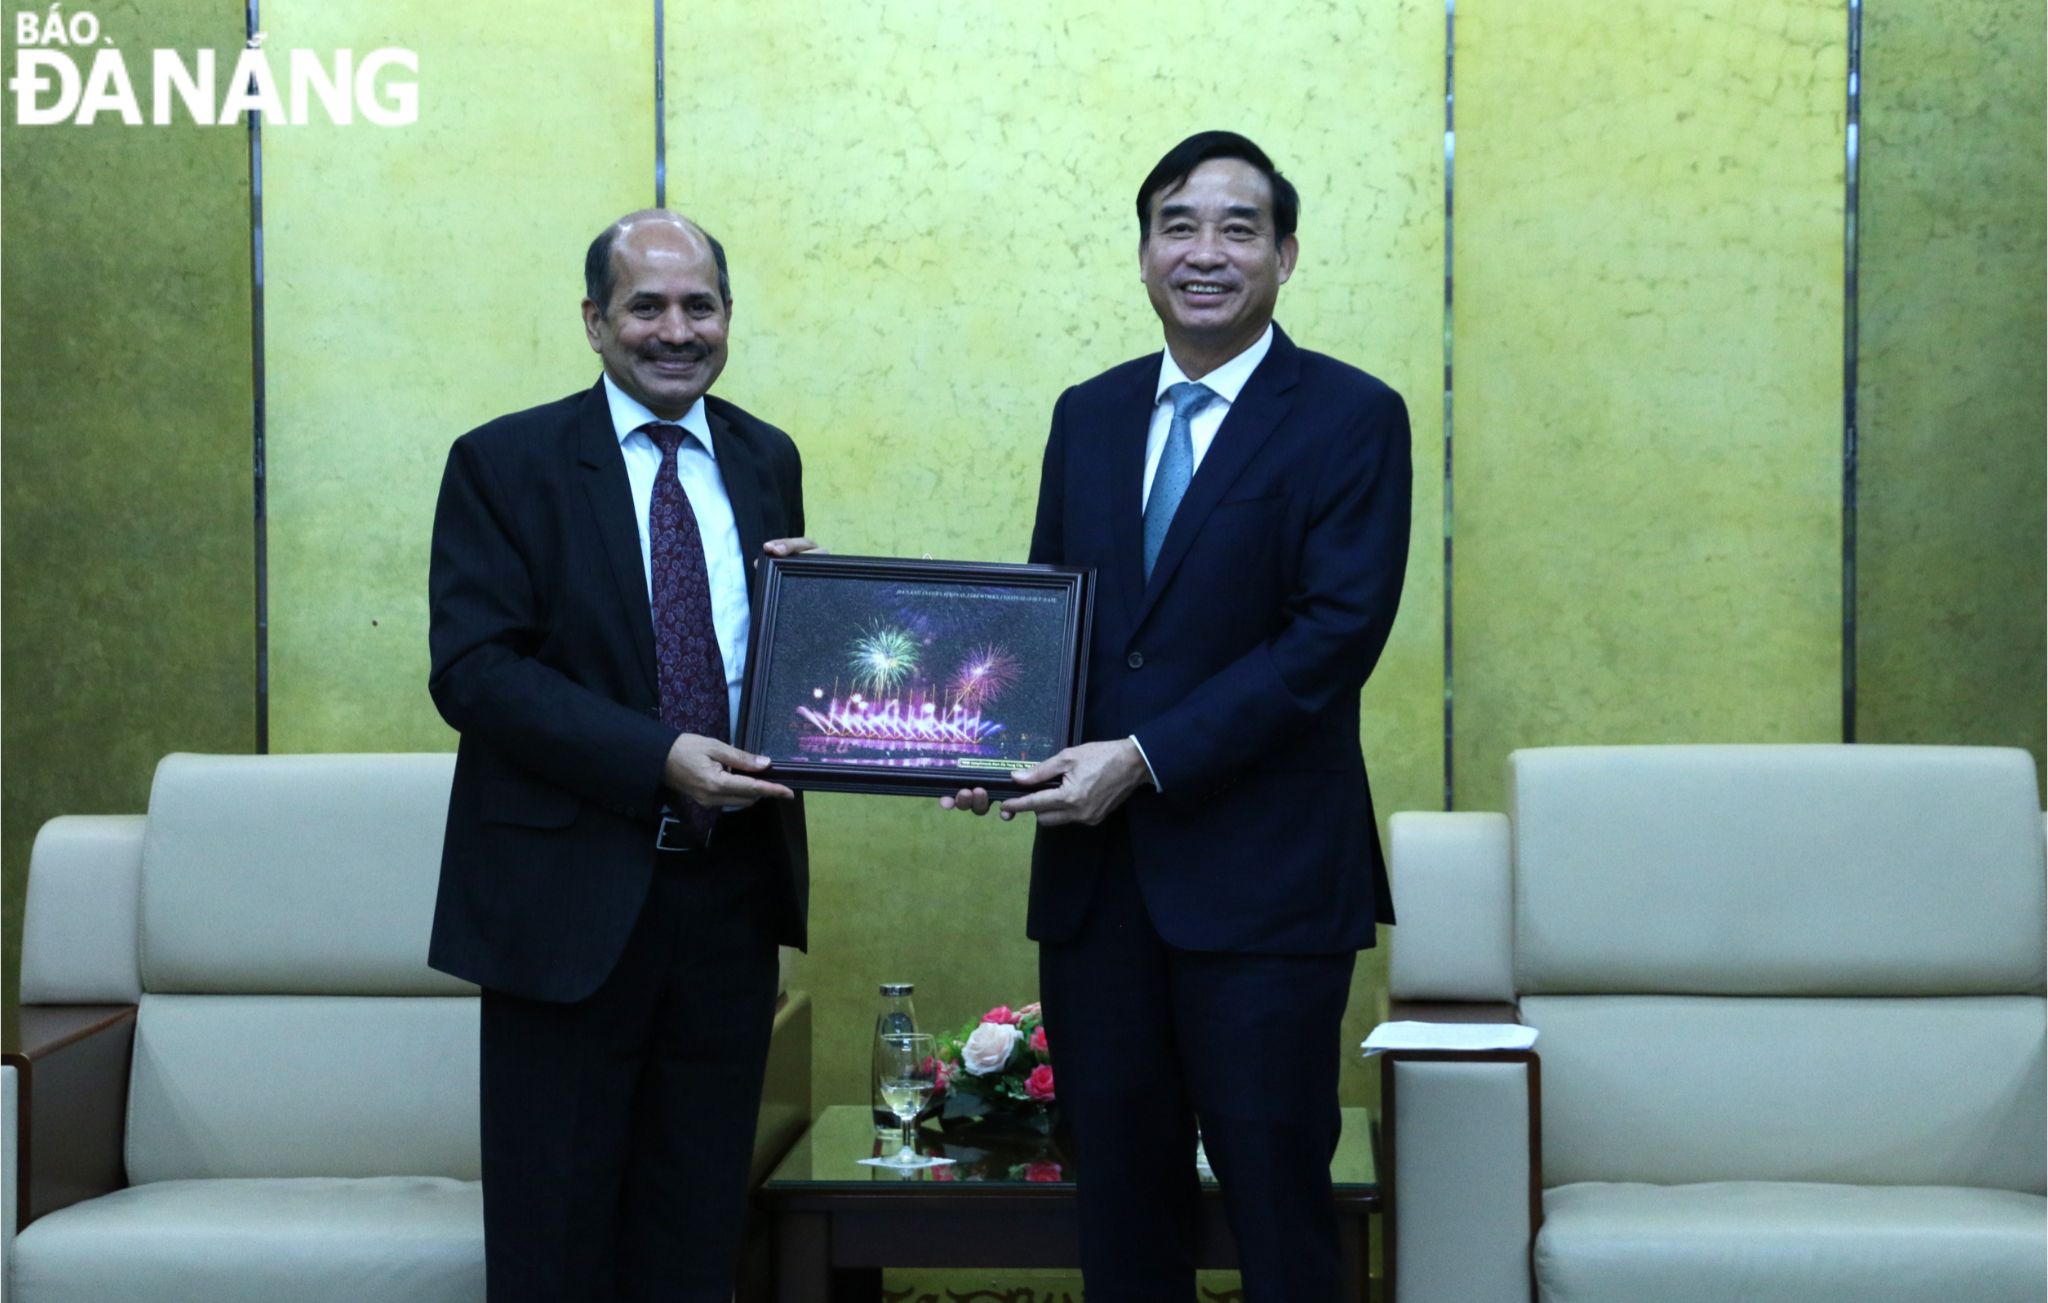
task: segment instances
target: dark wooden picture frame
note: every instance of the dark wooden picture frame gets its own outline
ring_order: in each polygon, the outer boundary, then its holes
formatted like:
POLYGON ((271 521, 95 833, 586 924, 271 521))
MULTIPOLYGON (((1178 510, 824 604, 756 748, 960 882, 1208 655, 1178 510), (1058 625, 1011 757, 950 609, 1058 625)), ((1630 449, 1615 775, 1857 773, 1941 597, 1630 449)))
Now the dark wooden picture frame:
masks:
POLYGON ((766 777, 796 789, 932 796, 978 785, 999 796, 1024 791, 1007 776, 1074 743, 1085 692, 1086 647, 1092 618, 1093 572, 1039 565, 802 555, 765 559, 760 566, 737 745, 774 763, 766 777))

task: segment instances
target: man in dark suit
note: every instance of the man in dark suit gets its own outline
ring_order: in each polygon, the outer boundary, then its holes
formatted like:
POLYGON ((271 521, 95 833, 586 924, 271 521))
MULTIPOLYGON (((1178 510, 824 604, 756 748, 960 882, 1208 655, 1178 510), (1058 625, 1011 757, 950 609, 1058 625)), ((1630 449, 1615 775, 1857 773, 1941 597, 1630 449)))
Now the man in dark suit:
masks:
POLYGON ((583 323, 604 374, 591 390, 492 421, 455 441, 434 520, 431 569, 431 695, 460 737, 429 962, 483 987, 480 1086, 487 1281, 490 1300, 731 1300, 750 1152, 776 997, 778 943, 803 945, 808 868, 801 808, 790 789, 757 776, 768 764, 729 745, 749 636, 749 557, 805 551, 799 456, 787 434, 706 393, 725 362, 732 303, 723 248, 684 217, 658 210, 627 215, 598 235, 586 257, 583 323))
MULTIPOLYGON (((1082 741, 1019 776, 1048 786, 1004 803, 1002 815, 1037 814, 1027 930, 1040 944, 1041 990, 1060 1103, 1077 1148, 1082 1259, 1090 1303, 1192 1299, 1197 1208, 1196 1123, 1221 1186, 1251 1303, 1335 1303, 1342 1288, 1329 1165, 1338 1135, 1340 1025, 1356 955, 1392 915, 1358 733, 1359 694, 1388 638, 1403 581, 1410 513, 1409 425, 1401 397, 1370 374, 1295 345, 1271 320, 1296 258, 1297 193, 1254 143, 1230 132, 1203 132, 1173 148, 1138 192, 1140 272, 1165 333, 1166 352, 1131 361, 1063 393, 1052 416, 1030 558, 1098 574, 1082 741)), ((941 802, 982 812, 987 793, 975 788, 941 802)))

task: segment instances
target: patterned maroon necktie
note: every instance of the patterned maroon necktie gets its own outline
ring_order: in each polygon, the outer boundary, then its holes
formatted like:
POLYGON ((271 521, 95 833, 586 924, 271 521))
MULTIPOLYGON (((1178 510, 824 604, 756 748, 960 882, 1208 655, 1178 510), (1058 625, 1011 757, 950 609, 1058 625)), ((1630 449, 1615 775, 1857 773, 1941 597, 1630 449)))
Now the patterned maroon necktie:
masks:
MULTIPOLYGON (((726 671, 717 640, 703 544, 698 523, 678 477, 678 451, 688 432, 676 424, 650 423, 643 427, 662 454, 649 509, 651 601, 662 722, 679 730, 726 741, 729 733, 729 703, 726 671)), ((707 838, 718 811, 685 801, 681 812, 701 837, 707 838)))

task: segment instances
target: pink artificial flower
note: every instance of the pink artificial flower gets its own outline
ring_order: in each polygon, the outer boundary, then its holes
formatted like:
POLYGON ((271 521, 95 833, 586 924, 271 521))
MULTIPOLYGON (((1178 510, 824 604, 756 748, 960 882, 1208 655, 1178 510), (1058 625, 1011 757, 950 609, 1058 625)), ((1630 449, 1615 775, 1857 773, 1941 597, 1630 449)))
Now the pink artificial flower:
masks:
POLYGON ((1006 1005, 1000 1005, 993 1008, 983 1015, 980 1021, 984 1023, 993 1023, 1007 1025, 1016 1025, 1020 1020, 1020 1015, 1014 1012, 1006 1005))
POLYGON ((1020 1020, 1026 1020, 1041 1017, 1042 1012, 1040 1003, 1034 1001, 1019 1009, 1017 1013, 1020 1020))
POLYGON ((1035 1161, 1025 1165, 1024 1178, 1027 1182, 1059 1182, 1062 1178, 1062 1167, 1057 1161, 1035 1161))
POLYGON ((1045 1026, 1041 1025, 1033 1031, 1028 1043, 1030 1049, 1042 1056, 1049 1055, 1045 1026))
POLYGON ((1024 1084, 1026 1094, 1033 1100, 1040 1102, 1052 1102, 1055 1098, 1053 1068, 1047 1064, 1039 1064, 1029 1075, 1024 1084))

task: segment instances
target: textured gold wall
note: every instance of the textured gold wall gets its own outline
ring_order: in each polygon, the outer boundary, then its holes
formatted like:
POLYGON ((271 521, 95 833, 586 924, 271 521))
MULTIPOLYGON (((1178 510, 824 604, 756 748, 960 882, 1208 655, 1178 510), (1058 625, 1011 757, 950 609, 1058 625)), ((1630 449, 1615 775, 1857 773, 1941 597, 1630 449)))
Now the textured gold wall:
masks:
MULTIPOLYGON (((1416 552, 1396 636, 1367 693, 1366 748, 1382 810, 1439 804, 1441 197, 1442 5, 1433 3, 1345 6, 1279 2, 1247 30, 1240 7, 1222 3, 1028 6, 890 0, 809 11, 801 23, 778 5, 671 6, 669 24, 670 197, 728 242, 737 307, 732 358, 720 391, 790 429, 804 450, 811 532, 836 552, 1022 560, 1051 405, 1062 388, 1161 344, 1137 275, 1134 191, 1159 154, 1193 130, 1229 126, 1259 141, 1303 191, 1300 269, 1282 293, 1279 318, 1298 341, 1377 372, 1408 397, 1416 428, 1416 552), (1229 33, 1226 52, 1195 59, 1190 33, 1229 33)), ((945 1024, 1036 997, 1035 950, 1022 935, 1029 828, 941 815, 930 802, 826 795, 812 799, 813 947, 803 980, 818 1002, 815 1085, 820 1103, 863 1099, 877 981, 914 980, 925 1021, 945 1024)), ((1372 960, 1362 965, 1349 1028, 1361 1039, 1376 1010, 1372 960)), ((1363 1100, 1370 1074, 1346 1072, 1347 1103, 1363 1100)))
MULTIPOLYGON (((238 128, 126 128, 110 117, 90 125, 16 125, 11 95, 0 135, 0 203, 8 215, 0 253, 0 366, 7 378, 1 395, 0 624, 6 629, 0 745, 4 775, 4 987, 12 1004, 29 847, 39 825, 57 814, 142 810, 156 759, 169 750, 247 751, 255 745, 248 196, 245 136, 238 128)), ((102 13, 102 30, 147 77, 147 49, 242 46, 242 7, 223 0, 169 0, 102 13)), ((49 7, 7 3, 0 11, 11 70, 16 12, 49 7)))
POLYGON ((1664 741, 1824 741, 1838 738, 1840 420, 1846 23, 1840 3, 1800 0, 1673 6, 1654 0, 1471 0, 1458 6, 1454 435, 1456 560, 1454 594, 1457 805, 1498 810, 1505 754, 1522 745, 1664 741))
POLYGON ((2044 7, 2040 0, 1950 0, 1942 5, 1874 3, 1866 8, 1863 64, 1859 418, 1861 475, 1858 544, 1859 738, 1877 742, 1957 742, 2028 746, 2042 759, 2044 723, 2044 445, 2044 311, 2044 7))
POLYGON ((608 21, 573 21, 547 0, 513 0, 480 12, 407 0, 270 0, 262 16, 271 46, 366 50, 388 45, 413 49, 419 58, 420 122, 406 128, 318 125, 269 131, 265 139, 268 268, 273 744, 277 751, 448 750, 454 743, 427 696, 426 569, 433 506, 448 445, 471 426, 593 384, 599 369, 583 338, 579 312, 583 247, 608 220, 652 201, 652 7, 617 2, 608 21))

